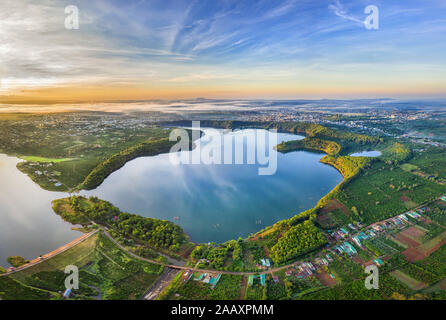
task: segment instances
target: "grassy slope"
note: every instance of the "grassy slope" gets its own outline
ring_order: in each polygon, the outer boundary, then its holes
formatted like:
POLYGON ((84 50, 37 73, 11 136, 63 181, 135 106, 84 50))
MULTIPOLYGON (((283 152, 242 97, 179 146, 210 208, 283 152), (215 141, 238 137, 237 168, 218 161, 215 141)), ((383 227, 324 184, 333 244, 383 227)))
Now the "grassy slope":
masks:
POLYGON ((80 289, 75 292, 78 298, 86 299, 98 296, 97 288, 101 293, 103 299, 138 299, 152 284, 163 270, 162 266, 152 264, 136 260, 120 249, 109 239, 101 234, 96 234, 83 242, 57 256, 32 267, 9 276, 0 278, 0 299, 47 299, 61 297, 57 292, 65 290, 63 284, 66 275, 62 272, 67 265, 76 265, 80 271, 79 275, 80 289))

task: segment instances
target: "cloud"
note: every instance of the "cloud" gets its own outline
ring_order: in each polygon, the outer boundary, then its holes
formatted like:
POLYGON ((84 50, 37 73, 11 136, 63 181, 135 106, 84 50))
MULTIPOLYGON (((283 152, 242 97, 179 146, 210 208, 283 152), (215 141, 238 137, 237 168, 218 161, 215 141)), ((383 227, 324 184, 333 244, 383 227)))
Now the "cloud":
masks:
POLYGON ((354 22, 362 26, 363 26, 365 22, 348 13, 348 12, 344 7, 340 0, 334 0, 334 3, 329 5, 328 8, 336 15, 346 20, 354 22))
MULTIPOLYGON (((412 1, 402 3, 398 0, 376 0, 382 9, 382 26, 379 33, 367 32, 353 26, 365 24, 355 13, 362 14, 364 2, 355 2, 300 0, 248 0, 244 1, 230 0, 221 1, 159 0, 144 1, 70 0, 80 8, 80 30, 65 30, 64 25, 64 2, 49 0, 1 0, 0 5, 0 95, 23 89, 74 86, 83 87, 120 85, 156 87, 162 84, 169 88, 208 87, 239 90, 244 86, 249 88, 285 85, 290 87, 300 85, 310 78, 314 86, 328 86, 327 82, 336 73, 338 77, 367 82, 376 66, 386 65, 380 70, 383 74, 395 71, 405 80, 410 77, 427 82, 433 70, 426 65, 434 66, 439 70, 435 75, 444 77, 446 44, 442 40, 445 27, 445 5, 431 1, 427 7, 412 1), (346 63, 351 63, 351 68, 345 68, 346 63)), ((332 85, 337 86, 336 78, 332 85)))

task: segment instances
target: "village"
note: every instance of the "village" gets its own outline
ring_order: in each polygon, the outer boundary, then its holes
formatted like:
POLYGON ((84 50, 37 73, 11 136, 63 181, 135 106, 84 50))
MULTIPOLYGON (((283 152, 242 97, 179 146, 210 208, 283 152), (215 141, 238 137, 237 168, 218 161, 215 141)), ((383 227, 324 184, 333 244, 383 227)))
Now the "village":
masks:
MULTIPOLYGON (((391 256, 385 254, 378 256, 368 248, 367 242, 378 239, 391 237, 394 241, 401 238, 404 243, 403 232, 409 233, 422 227, 417 226, 418 223, 432 223, 429 218, 423 215, 429 209, 426 205, 419 208, 411 210, 388 219, 375 223, 365 227, 359 222, 351 223, 345 227, 341 227, 335 230, 329 230, 327 233, 329 243, 321 252, 314 254, 308 259, 296 261, 285 268, 284 274, 286 278, 290 278, 304 280, 316 277, 325 285, 334 285, 338 280, 334 272, 329 271, 330 264, 337 259, 351 259, 354 263, 358 263, 364 267, 371 265, 382 267, 391 256), (366 261, 360 257, 363 254, 372 258, 366 261)), ((247 288, 251 287, 255 285, 265 286, 268 279, 277 284, 282 280, 277 273, 278 268, 272 267, 270 259, 266 258, 262 258, 257 266, 259 272, 247 275, 247 288)), ((201 272, 189 269, 183 272, 181 279, 183 284, 189 281, 196 281, 210 285, 212 290, 217 285, 223 273, 218 271, 212 272, 201 272)), ((446 195, 444 195, 437 200, 439 201, 446 202, 446 195)), ((389 246, 389 252, 395 253, 397 251, 389 246)))

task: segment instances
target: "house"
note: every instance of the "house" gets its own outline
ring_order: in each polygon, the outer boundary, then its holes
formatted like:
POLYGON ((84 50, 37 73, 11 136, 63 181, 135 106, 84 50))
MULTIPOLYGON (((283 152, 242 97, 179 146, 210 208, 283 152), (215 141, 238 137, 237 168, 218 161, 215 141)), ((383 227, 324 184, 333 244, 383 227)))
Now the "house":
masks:
POLYGON ((377 259, 372 260, 373 263, 379 267, 383 265, 384 263, 381 259, 377 258, 377 259))
POLYGON ((413 218, 419 220, 417 219, 421 218, 421 215, 419 213, 411 211, 412 212, 407 212, 407 216, 408 215, 413 218))
POLYGON ((186 282, 192 277, 193 273, 191 270, 188 270, 182 274, 181 278, 183 282, 186 282))
POLYGON ((360 240, 359 236, 355 236, 352 238, 355 243, 360 247, 362 248, 363 247, 360 241, 360 240))
POLYGON ((275 283, 279 283, 279 277, 277 276, 273 276, 272 278, 275 283))
POLYGON ((249 275, 248 280, 248 286, 252 286, 254 282, 255 279, 259 278, 260 280, 260 284, 263 286, 265 286, 266 281, 266 277, 265 274, 260 274, 262 275, 249 275))
POLYGON ((344 238, 348 236, 348 234, 349 234, 347 230, 343 228, 341 228, 338 230, 338 234, 342 237, 344 238))
POLYGON ((271 266, 270 261, 269 259, 261 259, 261 265, 265 267, 269 267, 268 268, 271 266))
POLYGON ((212 284, 211 285, 213 289, 215 286, 219 281, 221 277, 221 274, 213 273, 203 273, 198 276, 199 277, 194 278, 194 280, 203 282, 204 283, 212 284))
POLYGON ((406 215, 404 214, 399 214, 401 215, 397 216, 403 220, 408 221, 408 219, 406 215))
POLYGON ((368 230, 368 232, 371 238, 375 237, 376 235, 372 230, 368 230))
POLYGON ((348 242, 346 242, 342 245, 346 253, 350 256, 357 253, 356 249, 348 242))
POLYGON ((291 276, 292 275, 292 271, 290 270, 288 270, 285 272, 286 276, 291 276))
POLYGON ((341 246, 337 246, 334 248, 338 254, 342 254, 344 251, 342 247, 341 246))
POLYGON ((348 226, 351 230, 356 231, 358 230, 354 227, 354 225, 350 223, 349 225, 348 223, 348 226))
POLYGON ((335 240, 339 240, 338 241, 342 239, 342 237, 336 232, 334 232, 331 234, 334 239, 335 237, 335 240))

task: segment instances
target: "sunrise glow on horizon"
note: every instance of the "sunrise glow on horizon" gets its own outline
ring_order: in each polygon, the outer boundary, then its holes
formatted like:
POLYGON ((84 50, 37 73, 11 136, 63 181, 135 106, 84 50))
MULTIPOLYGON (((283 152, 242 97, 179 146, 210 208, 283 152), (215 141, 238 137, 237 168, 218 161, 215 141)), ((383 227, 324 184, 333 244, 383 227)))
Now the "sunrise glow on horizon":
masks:
POLYGON ((446 30, 446 1, 354 0, 214 1, 75 1, 25 1, 4 0, 0 5, 0 104, 56 103, 161 99, 188 99, 195 98, 244 99, 399 98, 446 98, 446 44, 444 37, 446 30), (369 4, 379 8, 379 28, 372 30, 365 28, 363 21, 368 17, 364 10, 369 4), (64 25, 67 15, 64 9, 72 4, 79 9, 79 29, 68 30, 64 25))

